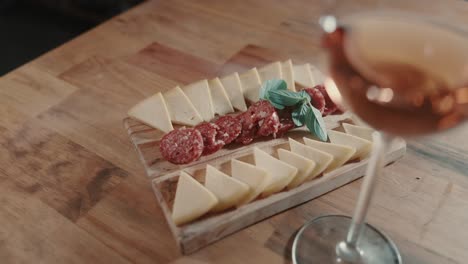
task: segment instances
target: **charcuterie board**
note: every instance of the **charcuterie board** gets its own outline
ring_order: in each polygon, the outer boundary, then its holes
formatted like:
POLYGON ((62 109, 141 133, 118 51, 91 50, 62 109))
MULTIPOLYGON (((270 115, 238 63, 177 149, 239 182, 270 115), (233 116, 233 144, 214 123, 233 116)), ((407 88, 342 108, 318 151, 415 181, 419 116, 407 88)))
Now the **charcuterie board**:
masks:
MULTIPOLYGON (((230 161, 234 158, 254 165, 253 150, 254 146, 277 158, 277 149, 289 149, 288 137, 303 142, 302 138, 312 136, 304 129, 293 129, 281 138, 257 141, 249 145, 225 148, 211 155, 201 157, 198 161, 183 165, 176 165, 162 160, 158 147, 159 141, 163 133, 130 118, 124 119, 124 125, 144 167, 149 178, 158 201, 164 213, 173 235, 183 254, 188 254, 222 238, 257 222, 302 203, 306 202, 355 180, 364 175, 368 158, 361 160, 357 159, 349 161, 344 165, 311 180, 307 181, 295 188, 287 189, 264 198, 259 198, 250 203, 218 213, 209 213, 196 220, 183 225, 176 225, 172 216, 173 205, 179 176, 182 170, 193 176, 198 182, 203 184, 205 180, 205 168, 208 164, 227 174, 231 173, 230 161)), ((385 163, 389 164, 401 158, 406 153, 406 143, 402 140, 396 140, 386 155, 385 163)), ((327 129, 343 130, 342 123, 353 123, 350 114, 328 116, 324 118, 327 129)))

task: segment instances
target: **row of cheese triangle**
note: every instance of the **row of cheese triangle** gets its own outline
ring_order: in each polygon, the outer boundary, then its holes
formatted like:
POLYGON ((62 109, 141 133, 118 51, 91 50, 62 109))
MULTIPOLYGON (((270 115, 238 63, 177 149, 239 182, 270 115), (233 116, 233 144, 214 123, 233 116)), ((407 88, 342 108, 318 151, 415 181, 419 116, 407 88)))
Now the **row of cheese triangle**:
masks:
POLYGON ((187 85, 182 88, 176 87, 164 93, 158 93, 140 102, 128 111, 129 116, 146 124, 167 133, 173 129, 173 123, 181 125, 194 126, 204 121, 210 121, 215 117, 215 113, 222 116, 235 110, 246 111, 247 107, 244 98, 254 102, 258 101, 259 97, 259 91, 263 81, 273 79, 284 79, 288 85, 288 89, 295 90, 295 82, 301 86, 310 87, 323 82, 323 75, 313 66, 309 64, 297 65, 293 65, 291 59, 283 62, 275 62, 262 67, 258 69, 254 68, 240 75, 236 73, 220 78, 215 78, 211 80, 203 80, 187 85))
POLYGON ((235 159, 231 159, 231 173, 232 177, 209 165, 206 166, 205 187, 185 172, 181 173, 177 187, 172 214, 173 221, 178 225, 189 222, 209 212, 218 212, 233 207, 242 205, 250 202, 259 196, 265 197, 278 192, 286 188, 291 189, 298 186, 306 181, 314 178, 324 172, 328 172, 341 166, 350 160, 357 158, 363 159, 369 154, 372 142, 366 139, 351 134, 365 135, 373 130, 368 128, 345 124, 344 129, 354 133, 346 133, 330 130, 329 135, 331 143, 321 142, 304 137, 304 144, 293 139, 289 139, 290 150, 278 149, 278 159, 255 147, 254 152, 255 166, 235 159))

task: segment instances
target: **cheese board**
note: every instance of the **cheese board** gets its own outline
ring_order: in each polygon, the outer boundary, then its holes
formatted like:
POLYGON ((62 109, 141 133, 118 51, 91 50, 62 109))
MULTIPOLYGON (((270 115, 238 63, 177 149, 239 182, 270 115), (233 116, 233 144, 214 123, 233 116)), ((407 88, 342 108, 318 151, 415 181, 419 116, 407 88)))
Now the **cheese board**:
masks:
MULTIPOLYGON (((124 125, 151 182, 154 192, 176 241, 183 254, 188 254, 245 227, 333 190, 362 176, 365 171, 372 142, 369 138, 373 131, 354 122, 353 116, 350 112, 341 113, 330 99, 323 85, 316 83, 324 78, 309 64, 294 66, 291 60, 286 60, 209 80, 202 80, 153 95, 130 109, 124 125)), ((405 154, 406 142, 396 139, 386 156, 386 164, 393 162, 405 154)))

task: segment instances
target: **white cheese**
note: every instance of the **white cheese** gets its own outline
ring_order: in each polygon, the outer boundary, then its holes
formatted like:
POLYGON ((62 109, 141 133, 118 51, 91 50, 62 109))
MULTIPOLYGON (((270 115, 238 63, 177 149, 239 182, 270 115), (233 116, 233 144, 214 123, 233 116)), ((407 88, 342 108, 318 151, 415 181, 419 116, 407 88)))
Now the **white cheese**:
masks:
POLYGON ((168 108, 171 120, 174 123, 182 125, 194 126, 204 121, 192 103, 189 99, 184 93, 180 87, 176 87, 164 93, 163 92, 163 96, 168 108))
POLYGON ((287 84, 288 89, 292 91, 296 91, 295 86, 295 79, 292 62, 291 60, 287 60, 287 61, 282 62, 282 78, 287 84))
POLYGON ((329 130, 328 133, 329 138, 332 143, 348 146, 356 149, 355 154, 350 158, 353 159, 358 158, 363 159, 367 157, 370 152, 372 148, 372 141, 367 140, 365 139, 341 132, 332 130, 329 130))
POLYGON ((262 67, 258 69, 258 71, 262 85, 265 81, 269 80, 276 79, 282 79, 282 67, 280 62, 274 62, 262 67))
POLYGON ((259 99, 259 94, 261 86, 261 83, 260 78, 258 72, 256 68, 253 68, 248 71, 239 75, 240 80, 244 97, 252 102, 257 102, 259 99))
POLYGON ((222 78, 220 80, 224 87, 229 99, 231 103, 234 108, 240 111, 245 111, 248 109, 247 108, 243 94, 242 88, 240 80, 238 73, 234 73, 234 74, 229 75, 222 78))
POLYGON ((246 197, 249 192, 250 188, 247 184, 240 181, 224 173, 209 165, 207 165, 206 170, 205 183, 205 187, 210 191, 216 196, 218 200, 218 204, 211 211, 218 212, 227 209, 240 204, 241 201, 246 197))
POLYGON ((376 131, 371 128, 362 126, 353 125, 348 123, 343 123, 343 127, 346 133, 372 142, 373 140, 372 134, 376 131))
POLYGON ((160 130, 166 133, 174 129, 173 128, 170 117, 169 111, 166 104, 164 99, 161 93, 158 93, 140 102, 129 110, 128 113, 129 116, 146 124, 150 126, 160 130))
POLYGON ((298 169, 284 162, 277 159, 265 152, 256 147, 254 149, 254 157, 256 166, 265 170, 268 171, 271 176, 271 178, 266 188, 262 193, 263 196, 267 196, 282 190, 293 180, 297 173, 298 169))
POLYGON ((327 153, 305 145, 289 137, 289 144, 292 152, 314 161, 315 161, 316 165, 309 178, 306 179, 306 180, 314 178, 321 174, 330 165, 333 160, 333 156, 327 153))
POLYGON ((172 218, 176 225, 181 225, 196 219, 208 212, 217 205, 218 201, 215 195, 212 193, 201 184, 186 173, 182 171, 179 177, 172 212, 172 218))
POLYGON ((308 138, 304 138, 304 142, 307 146, 326 152, 333 156, 333 160, 325 171, 328 172, 341 166, 347 162, 354 154, 357 150, 348 146, 347 146, 313 140, 308 138))
POLYGON ((214 117, 214 112, 211 94, 207 80, 202 80, 197 82, 187 85, 183 88, 184 93, 185 93, 200 114, 203 120, 207 122, 211 121, 214 117))
POLYGON ((298 172, 293 180, 288 184, 288 188, 293 188, 298 186, 303 183, 306 179, 310 177, 316 165, 314 161, 292 152, 285 149, 278 149, 278 155, 280 160, 285 162, 297 168, 298 172))
POLYGON ((294 77, 294 81, 300 85, 304 87, 311 87, 315 86, 315 83, 312 77, 312 75, 310 69, 310 64, 306 63, 308 64, 298 65, 294 65, 293 67, 294 77))
POLYGON ((226 92, 224 87, 219 78, 216 78, 209 81, 209 86, 213 105, 214 113, 219 115, 221 116, 234 111, 233 107, 226 92))
POLYGON ((266 170, 259 168, 251 164, 246 163, 232 158, 231 163, 231 173, 232 177, 240 181, 246 183, 250 187, 249 192, 240 202, 240 204, 246 204, 250 202, 259 196, 265 189, 268 183, 270 182, 271 176, 266 170))
POLYGON ((310 66, 310 70, 313 82, 313 86, 321 84, 324 84, 325 80, 325 76, 319 69, 312 65, 308 65, 310 66))

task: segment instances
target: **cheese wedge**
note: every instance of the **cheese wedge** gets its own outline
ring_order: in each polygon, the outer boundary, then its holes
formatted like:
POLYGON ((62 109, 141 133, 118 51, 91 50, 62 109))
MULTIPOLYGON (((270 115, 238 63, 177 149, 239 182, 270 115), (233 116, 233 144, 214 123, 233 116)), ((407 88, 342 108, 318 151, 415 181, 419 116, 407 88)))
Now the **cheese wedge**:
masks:
POLYGON ((282 79, 282 66, 280 62, 276 62, 269 64, 258 69, 258 71, 261 81, 262 85, 265 81, 269 80, 276 79, 282 79))
POLYGON ((321 84, 324 84, 325 80, 325 76, 319 69, 314 66, 309 64, 311 74, 313 82, 313 86, 321 84))
POLYGON ((234 111, 233 107, 225 90, 219 78, 216 78, 209 81, 209 86, 211 94, 213 106, 214 113, 219 115, 221 116, 234 111))
POLYGON ((285 149, 278 149, 278 155, 280 160, 285 162, 297 168, 298 171, 294 179, 289 183, 287 187, 291 189, 300 185, 310 176, 314 169, 316 165, 314 161, 292 152, 285 149))
POLYGON ((373 140, 372 134, 376 131, 371 128, 362 126, 358 126, 347 123, 342 123, 343 127, 346 133, 372 142, 373 140))
POLYGON ((294 77, 294 81, 298 84, 304 87, 311 87, 315 86, 315 82, 314 82, 310 68, 310 64, 306 63, 308 64, 298 65, 294 65, 293 67, 294 77))
POLYGON ((295 86, 295 81, 294 83, 295 78, 293 68, 292 61, 290 60, 288 60, 281 63, 282 65, 282 78, 287 84, 288 89, 292 91, 296 91, 295 86))
POLYGON ((324 152, 328 153, 333 156, 333 160, 325 171, 328 172, 337 168, 341 166, 345 163, 355 154, 356 150, 354 148, 347 146, 313 140, 308 138, 304 138, 304 142, 307 146, 315 148, 324 152))
POLYGON ((172 123, 173 122, 181 125, 194 126, 204 121, 192 103, 189 99, 184 93, 180 87, 176 87, 162 94, 167 106, 169 112, 172 123))
POLYGON ((212 193, 201 184, 186 173, 182 171, 179 177, 172 212, 172 218, 176 225, 181 225, 192 221, 208 212, 217 205, 218 201, 215 195, 212 193))
POLYGON ((187 85, 183 88, 184 93, 185 93, 200 114, 203 120, 207 122, 211 121, 214 117, 214 112, 211 94, 207 80, 202 80, 197 82, 187 85))
POLYGON ((251 164, 246 163, 232 158, 231 163, 231 173, 232 177, 246 184, 250 187, 249 192, 240 202, 239 205, 247 204, 252 201, 260 195, 265 189, 268 183, 270 182, 271 176, 266 170, 259 168, 251 164))
POLYGON ((265 170, 268 171, 271 176, 271 178, 261 196, 267 196, 282 190, 293 180, 297 173, 298 169, 284 162, 277 159, 265 152, 256 147, 254 149, 254 157, 256 166, 265 170))
POLYGON ((216 196, 218 200, 218 204, 211 210, 217 212, 227 209, 240 204, 241 201, 246 197, 249 192, 250 187, 246 184, 224 173, 209 165, 207 165, 206 170, 205 183, 205 187, 210 191, 216 196))
POLYGON ((348 146, 356 149, 355 154, 350 158, 353 159, 358 158, 362 159, 366 158, 369 154, 372 148, 372 141, 367 140, 365 139, 341 132, 332 130, 328 130, 328 135, 331 142, 337 144, 348 146))
POLYGON ((229 99, 231 103, 234 108, 240 111, 245 111, 248 109, 247 108, 243 94, 242 88, 240 80, 238 73, 234 73, 234 74, 229 75, 222 78, 220 80, 224 87, 229 99))
POLYGON ((164 99, 161 93, 158 93, 140 102, 129 110, 128 113, 129 116, 152 127, 160 130, 166 133, 174 129, 173 128, 170 117, 169 111, 166 104, 164 99))
POLYGON ((252 102, 257 102, 259 99, 259 94, 261 86, 261 84, 260 77, 256 68, 252 68, 252 69, 244 73, 239 76, 241 84, 244 97, 252 102))
POLYGON ((316 177, 326 170, 333 160, 333 156, 327 153, 305 145, 289 137, 289 144, 292 152, 309 159, 315 161, 316 165, 310 176, 305 180, 311 179, 316 177))

